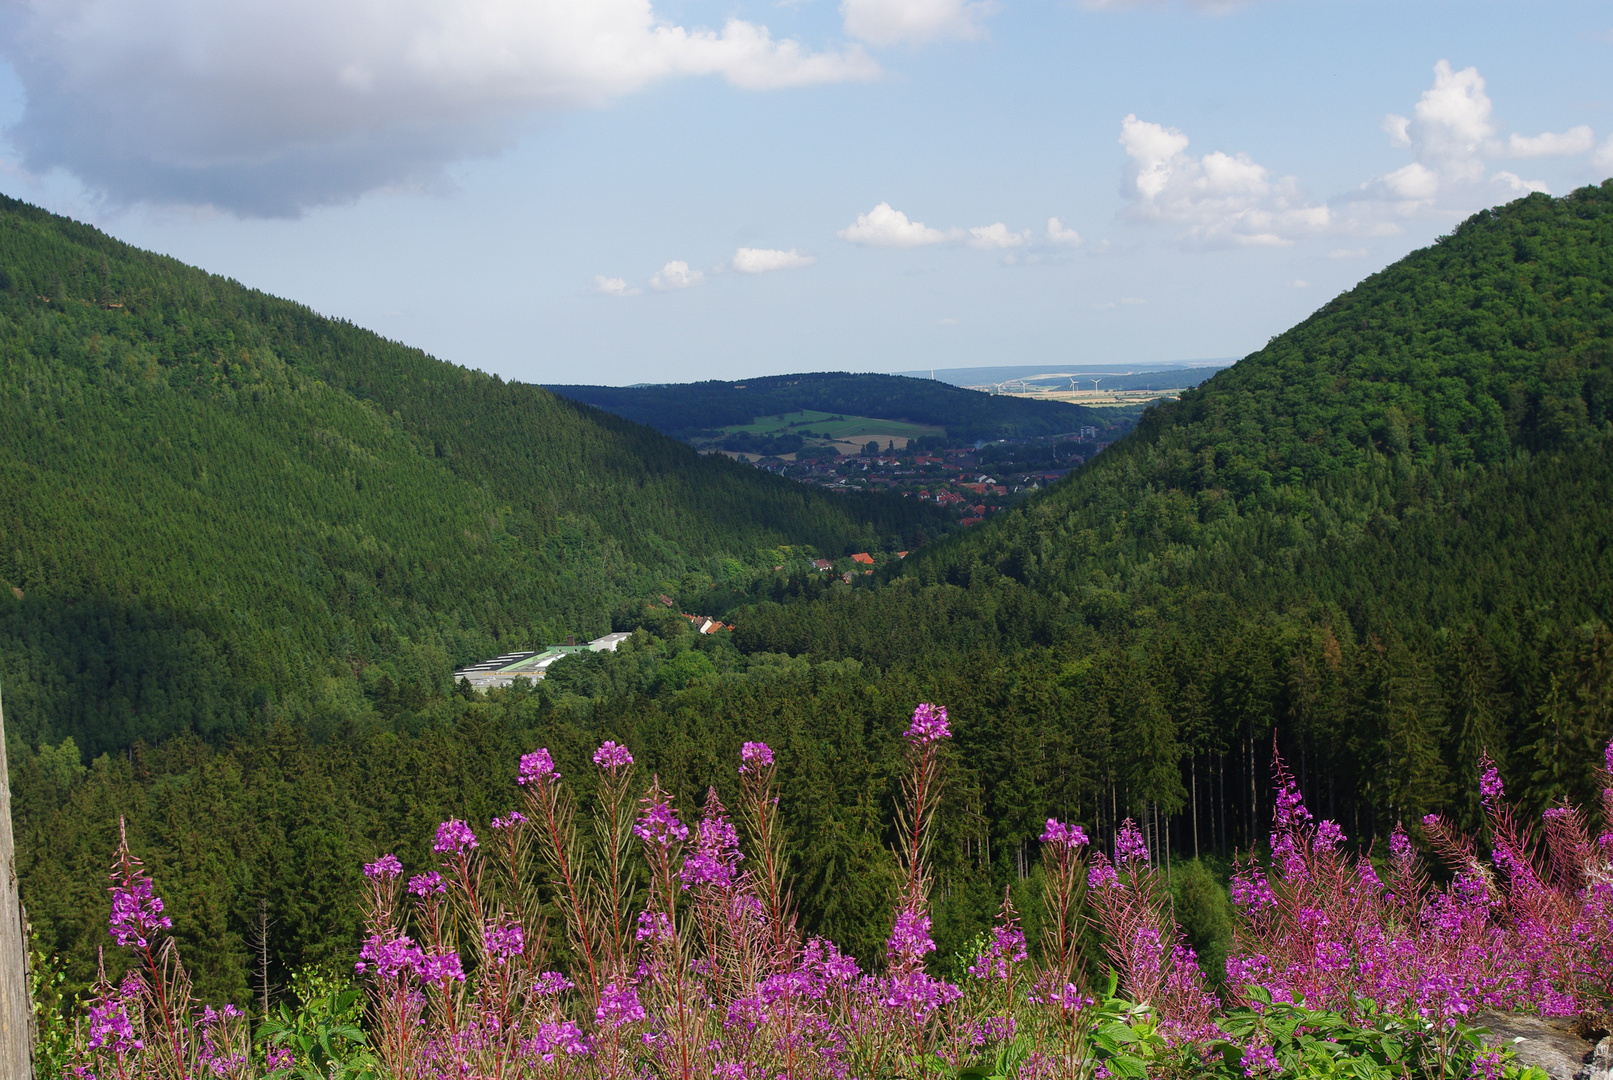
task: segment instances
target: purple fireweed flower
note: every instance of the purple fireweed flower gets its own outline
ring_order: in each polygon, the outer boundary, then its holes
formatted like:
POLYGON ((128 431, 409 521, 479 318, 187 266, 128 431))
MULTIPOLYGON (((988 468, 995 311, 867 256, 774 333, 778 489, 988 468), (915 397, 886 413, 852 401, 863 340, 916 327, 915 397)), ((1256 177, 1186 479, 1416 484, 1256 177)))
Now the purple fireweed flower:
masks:
POLYGON ((491 827, 496 830, 513 828, 527 820, 524 815, 517 811, 512 810, 505 818, 494 817, 491 822, 491 827))
POLYGON ((547 783, 558 779, 560 775, 556 769, 549 751, 544 747, 532 753, 524 755, 520 758, 517 783, 521 785, 532 783, 547 783))
POLYGON ((552 971, 547 971, 540 974, 534 981, 532 989, 537 996, 556 996, 573 988, 574 984, 561 973, 552 971))
POLYGON ((1115 840, 1115 863, 1121 867, 1126 867, 1133 863, 1148 864, 1149 854, 1146 842, 1141 832, 1132 820, 1128 819, 1122 825, 1121 829, 1115 840))
POLYGON ((265 1049, 265 1068, 271 1073, 281 1070, 291 1070, 295 1064, 295 1054, 290 1048, 270 1046, 265 1049))
POLYGON ((1301 793, 1291 777, 1283 772, 1285 782, 1276 795, 1275 823, 1278 830, 1286 830, 1300 827, 1311 819, 1311 815, 1304 806, 1301 793))
POLYGON ((87 1045, 89 1049, 108 1049, 116 1055, 143 1048, 143 1042, 137 1038, 124 1001, 120 999, 111 999, 91 1006, 89 1013, 89 1037, 87 1045))
POLYGON ((1013 1017, 995 1016, 986 1016, 975 1022, 965 1022, 964 1032, 971 1046, 977 1047, 1011 1038, 1017 1030, 1017 1025, 1013 1017))
POLYGON ((912 715, 910 725, 904 736, 918 745, 927 744, 950 736, 949 724, 946 707, 921 702, 912 715))
POLYGON ((460 957, 457 952, 446 952, 439 954, 429 954, 424 956, 418 966, 420 982, 428 984, 445 984, 449 981, 465 981, 465 974, 463 970, 460 957))
POLYGON ((821 937, 813 937, 807 944, 802 953, 800 968, 815 979, 825 983, 849 983, 857 979, 861 972, 854 958, 844 955, 833 942, 821 937))
POLYGON ((962 991, 953 984, 928 976, 920 967, 892 976, 883 982, 881 1003, 887 1008, 906 1012, 916 1019, 922 1019, 962 997, 962 991))
POLYGON ((1497 769, 1492 759, 1486 753, 1481 756, 1480 765, 1482 770, 1480 780, 1481 802, 1488 807, 1494 800, 1504 796, 1504 788, 1497 769))
POLYGON ((614 769, 634 764, 634 760, 628 749, 612 741, 606 741, 595 752, 592 760, 599 768, 614 769))
POLYGON ((1027 1000, 1032 1004, 1045 1004, 1054 1006, 1066 1011, 1083 1009, 1096 1003, 1096 999, 1081 992, 1075 984, 1063 983, 1056 985, 1043 984, 1027 995, 1027 1000))
POLYGON ((1389 843, 1390 847, 1391 857, 1396 863, 1408 863, 1414 856, 1412 844, 1402 824, 1397 823, 1391 834, 1389 843))
POLYGON ((1277 899, 1266 877, 1256 869, 1251 866, 1234 873, 1230 885, 1230 895, 1234 904, 1247 909, 1252 913, 1276 906, 1277 899))
POLYGON ((1096 856, 1088 871, 1088 889, 1119 888, 1120 884, 1116 870, 1103 855, 1100 851, 1096 856))
POLYGON ((672 940, 674 934, 671 922, 665 913, 657 911, 644 911, 639 914, 636 941, 658 943, 672 940))
POLYGON ((1326 848, 1331 848, 1343 842, 1346 838, 1338 824, 1330 820, 1324 820, 1318 824, 1316 832, 1316 841, 1319 846, 1326 848))
POLYGON ((1288 1001, 1288 992, 1278 979, 1270 958, 1264 954, 1236 952, 1226 958, 1227 986, 1243 989, 1252 986, 1258 986, 1271 992, 1274 1000, 1288 1001))
POLYGON ((723 1025, 726 1030, 741 1028, 748 1032, 753 1032, 767 1023, 772 1016, 766 1004, 759 996, 747 996, 737 998, 730 1003, 723 1025))
POLYGON ((363 973, 373 965, 377 978, 386 979, 405 973, 418 973, 423 957, 422 951, 404 934, 390 939, 378 934, 369 937, 361 950, 360 960, 355 966, 356 971, 363 973))
POLYGON ((772 751, 766 743, 758 742, 744 742, 742 746, 740 772, 744 774, 751 771, 772 766, 774 762, 772 751))
POLYGON ((1040 838, 1041 842, 1069 849, 1089 844, 1089 839, 1080 825, 1060 823, 1056 818, 1048 818, 1043 833, 1040 838))
POLYGON ((723 813, 720 803, 715 803, 715 795, 708 801, 706 814, 698 824, 696 832, 697 848, 686 857, 680 875, 685 891, 693 886, 710 885, 725 887, 732 883, 736 867, 743 857, 739 852, 736 830, 723 813))
POLYGON ((466 823, 459 819, 451 819, 438 825, 433 846, 433 852, 461 855, 479 846, 479 842, 466 823))
POLYGON ((491 923, 484 929, 484 948, 496 965, 503 966, 509 958, 521 955, 524 950, 524 929, 519 923, 509 922, 491 923))
POLYGON ((118 945, 145 948, 158 930, 172 929, 172 919, 162 914, 165 903, 155 895, 152 881, 143 875, 135 878, 127 889, 117 885, 111 889, 112 899, 108 931, 118 945))
POLYGON ((394 854, 389 853, 382 856, 374 862, 364 865, 363 872, 366 877, 372 879, 394 879, 401 875, 402 870, 401 863, 394 854))
POLYGON ((1606 771, 1613 775, 1613 740, 1610 740, 1604 750, 1604 760, 1606 771))
POLYGON ((1246 1077, 1253 1078, 1264 1075, 1281 1075, 1282 1068, 1272 1047, 1261 1043, 1245 1048, 1243 1056, 1243 1072, 1246 1077))
POLYGON ((440 873, 436 871, 432 871, 411 877, 408 884, 408 892, 415 896, 424 898, 434 893, 439 895, 446 894, 446 885, 440 873))
POLYGON ((979 980, 1007 979, 1011 964, 1023 961, 1027 958, 1026 937, 1017 925, 995 926, 992 930, 992 940, 980 953, 973 964, 968 967, 968 973, 979 980))
POLYGON ((688 839, 689 829, 679 821, 674 809, 665 800, 657 800, 649 805, 633 827, 634 834, 647 844, 653 844, 665 850, 688 839))
POLYGON ((595 1017, 597 1023, 616 1029, 628 1024, 641 1022, 647 1017, 634 988, 630 986, 619 987, 612 982, 603 989, 595 1017))
POLYGON ((887 955, 900 963, 919 963, 927 953, 935 951, 936 947, 929 933, 931 922, 929 916, 923 911, 909 910, 898 913, 887 947, 887 955))
POLYGON ((1550 807, 1543 811, 1543 819, 1549 822, 1569 819, 1572 814, 1572 810, 1565 806, 1559 806, 1557 807, 1550 807))
POLYGON ((539 1057, 547 1064, 553 1064, 558 1053, 571 1057, 587 1055, 591 1051, 588 1042, 577 1025, 569 1021, 540 1023, 535 1035, 523 1046, 531 1056, 539 1057))

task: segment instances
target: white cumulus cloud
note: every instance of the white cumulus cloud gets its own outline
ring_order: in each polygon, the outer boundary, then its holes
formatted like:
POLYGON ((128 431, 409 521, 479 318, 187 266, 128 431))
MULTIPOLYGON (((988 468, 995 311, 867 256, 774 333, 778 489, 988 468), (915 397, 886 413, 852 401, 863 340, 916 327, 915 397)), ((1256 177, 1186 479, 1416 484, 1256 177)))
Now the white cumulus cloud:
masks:
POLYGON ((860 214, 852 225, 837 232, 837 236, 850 242, 869 246, 890 247, 912 247, 943 243, 956 237, 955 232, 950 234, 909 219, 903 212, 893 209, 888 202, 882 202, 866 213, 860 214))
POLYGON ((1000 222, 985 226, 971 227, 968 231, 967 244, 972 247, 989 250, 1015 248, 1025 246, 1030 242, 1031 234, 1029 230, 1019 233, 1009 230, 1005 224, 1000 222))
POLYGON ((1508 140, 1508 156, 1523 159, 1553 156, 1579 156, 1590 151, 1594 144, 1594 133, 1588 125, 1580 125, 1561 133, 1548 132, 1529 137, 1511 134, 1508 140))
POLYGON ((1064 225, 1059 217, 1049 217, 1047 224, 1047 238, 1050 243, 1073 246, 1077 246, 1083 243, 1083 238, 1079 232, 1064 225))
POLYGON ((1613 169, 1613 136, 1610 136, 1595 153, 1592 158, 1593 166, 1604 169, 1613 169))
POLYGON ((640 290, 630 287, 625 279, 608 277, 603 275, 596 275, 594 291, 604 295, 624 297, 638 294, 640 290))
POLYGON ((1122 121, 1120 143, 1130 160, 1124 191, 1134 218, 1186 226, 1182 241, 1190 247, 1287 246, 1298 236, 1325 230, 1332 220, 1329 207, 1308 203, 1296 177, 1277 177, 1244 154, 1231 155, 1218 150, 1199 158, 1188 153, 1189 139, 1182 131, 1138 119, 1133 113, 1122 121))
POLYGON ((753 23, 731 18, 721 29, 685 28, 660 19, 648 0, 270 0, 36 0, 17 5, 0 49, 23 81, 27 108, 10 135, 29 170, 65 169, 114 201, 214 206, 249 215, 291 215, 383 187, 429 187, 443 184, 443 167, 462 157, 495 153, 512 142, 521 121, 532 113, 598 105, 673 77, 718 76, 737 87, 758 90, 874 78, 880 68, 859 46, 816 52, 753 23))
POLYGON ((987 0, 842 0, 840 7, 846 33, 850 36, 875 45, 930 41, 940 39, 975 39, 984 35, 982 23, 995 9, 995 4, 987 0))
POLYGON ((803 254, 792 248, 788 251, 742 247, 737 249, 731 261, 731 269, 742 273, 755 274, 807 266, 815 262, 815 257, 803 254))
POLYGON ((1506 188, 1509 193, 1515 195, 1526 195, 1532 193, 1550 194, 1549 187, 1542 181, 1531 181, 1523 179, 1513 172, 1503 170, 1495 172, 1491 177, 1491 181, 1506 188))
POLYGON ((657 291, 673 291, 699 286, 705 282, 705 276, 703 272, 691 269, 686 261, 674 260, 667 263, 650 278, 650 287, 657 291))
MULTIPOLYGON (((1146 7, 1165 7, 1173 0, 1082 0, 1082 6, 1089 10, 1108 11, 1120 11, 1146 7)), ((1250 5, 1254 0, 1187 0, 1187 6, 1210 14, 1226 14, 1250 5)))
MULTIPOLYGON (((1585 125, 1535 135, 1499 134, 1485 80, 1475 66, 1457 70, 1444 58, 1433 66, 1433 83, 1422 95, 1409 116, 1390 114, 1381 123, 1394 147, 1409 150, 1412 162, 1365 182, 1358 190, 1337 200, 1341 230, 1380 235, 1399 231, 1403 220, 1423 215, 1459 219, 1496 200, 1498 188, 1505 198, 1550 190, 1545 183, 1504 169, 1491 171, 1496 160, 1589 156, 1593 165, 1599 164, 1593 129, 1585 125)), ((1610 138, 1606 165, 1613 168, 1613 142, 1610 138)))

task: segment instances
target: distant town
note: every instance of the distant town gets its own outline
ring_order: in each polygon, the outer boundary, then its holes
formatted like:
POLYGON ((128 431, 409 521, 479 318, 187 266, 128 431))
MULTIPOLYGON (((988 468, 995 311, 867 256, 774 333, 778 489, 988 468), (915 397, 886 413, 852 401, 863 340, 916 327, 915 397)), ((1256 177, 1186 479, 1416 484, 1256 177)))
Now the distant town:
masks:
POLYGON ((765 471, 832 490, 885 491, 932 502, 954 512, 964 526, 973 525, 1065 475, 1108 447, 1096 427, 1088 426, 1056 436, 1001 440, 966 446, 938 446, 935 438, 871 440, 856 453, 767 455, 724 450, 709 450, 752 464, 765 471))

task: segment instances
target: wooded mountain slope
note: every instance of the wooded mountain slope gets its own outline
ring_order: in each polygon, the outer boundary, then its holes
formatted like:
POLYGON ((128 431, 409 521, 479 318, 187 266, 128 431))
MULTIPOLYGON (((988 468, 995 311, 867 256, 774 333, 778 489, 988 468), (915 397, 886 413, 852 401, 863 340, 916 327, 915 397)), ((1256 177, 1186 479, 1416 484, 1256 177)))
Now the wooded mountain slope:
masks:
POLYGON ((1047 649, 1080 667, 1095 655, 1136 671, 1139 721, 1121 724, 1176 761, 1163 771, 1119 757, 1090 761, 1076 790, 1103 815, 1156 806, 1230 816, 1233 837, 1258 838, 1272 736, 1328 786, 1330 802, 1370 833, 1440 808, 1474 811, 1470 779, 1482 751, 1507 762, 1515 787, 1534 804, 1594 794, 1596 749, 1613 731, 1613 453, 1613 182, 1559 199, 1537 195, 1473 217, 1451 235, 1374 276, 1180 401, 1151 410, 1134 433, 1050 492, 982 528, 911 558, 884 589, 760 604, 738 618, 741 648, 934 668, 948 652, 986 648, 1029 657, 1047 649), (1199 777, 1213 781, 1211 793, 1189 790, 1199 777))
POLYGON ((987 394, 932 380, 876 374, 830 372, 763 377, 731 382, 715 380, 695 383, 621 387, 554 385, 547 387, 557 394, 608 410, 683 439, 708 429, 750 423, 755 417, 789 414, 803 409, 900 420, 945 427, 949 438, 958 441, 1058 435, 1092 424, 1105 431, 1119 419, 1129 426, 1131 413, 987 394))
POLYGON ((342 723, 362 690, 381 680, 413 702, 446 691, 452 666, 509 649, 605 631, 647 596, 774 562, 778 545, 809 544, 835 555, 883 544, 915 545, 939 517, 893 499, 833 497, 691 449, 620 418, 448 363, 11 200, 0 201, 0 652, 10 727, 31 737, 75 736, 89 753, 189 730, 216 736, 287 711, 316 727, 342 723))
MULTIPOLYGON (((176 911, 196 912, 176 927, 212 996, 247 997, 248 943, 261 904, 278 927, 271 945, 275 980, 307 960, 350 960, 358 942, 359 862, 396 849, 411 871, 428 867, 430 826, 450 814, 481 822, 511 804, 516 754, 546 744, 587 794, 589 752, 605 737, 625 742, 687 812, 714 786, 732 803, 740 742, 760 737, 776 749, 803 929, 828 934, 866 958, 882 954, 895 878, 890 827, 905 716, 920 699, 947 704, 953 716, 934 862, 938 957, 966 948, 1011 888, 1033 941, 1041 925, 1035 851, 1048 815, 1082 823, 1104 845, 1126 815, 1143 820, 1155 851, 1224 858, 1260 845, 1270 825, 1272 748, 1285 755, 1315 814, 1333 817, 1360 848, 1437 810, 1474 824, 1478 757, 1492 753, 1511 794, 1535 811, 1560 798, 1593 799, 1600 747, 1613 733, 1613 422, 1613 182, 1559 199, 1536 195, 1483 215, 1371 278, 1180 402, 1151 411, 1137 431, 1047 493, 989 523, 910 556, 891 577, 749 576, 734 635, 696 636, 672 619, 613 653, 562 661, 538 688, 467 695, 357 683, 362 701, 331 699, 307 716, 367 717, 325 727, 284 722, 212 746, 189 737, 84 764, 71 744, 16 746, 13 762, 23 896, 47 944, 70 955, 75 979, 87 984, 105 931, 99 873, 121 812, 176 911)), ((190 686, 153 681, 179 703, 198 699, 190 686)), ((480 625, 479 609, 458 608, 465 634, 480 625)), ((231 639, 195 631, 197 650, 231 639)))

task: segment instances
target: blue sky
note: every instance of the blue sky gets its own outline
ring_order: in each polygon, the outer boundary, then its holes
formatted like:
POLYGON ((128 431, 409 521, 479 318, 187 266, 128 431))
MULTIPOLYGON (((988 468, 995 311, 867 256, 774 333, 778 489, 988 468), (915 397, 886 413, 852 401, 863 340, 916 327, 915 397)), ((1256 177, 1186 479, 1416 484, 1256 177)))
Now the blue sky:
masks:
POLYGON ((1558 194, 1613 175, 1613 11, 1607 4, 1254 0, 1243 4, 928 0, 673 0, 33 0, 4 9, 0 183, 5 192, 472 367, 537 382, 683 381, 804 370, 898 370, 1002 364, 1144 364, 1245 354, 1374 270, 1431 241, 1473 211, 1536 188, 1558 194))

